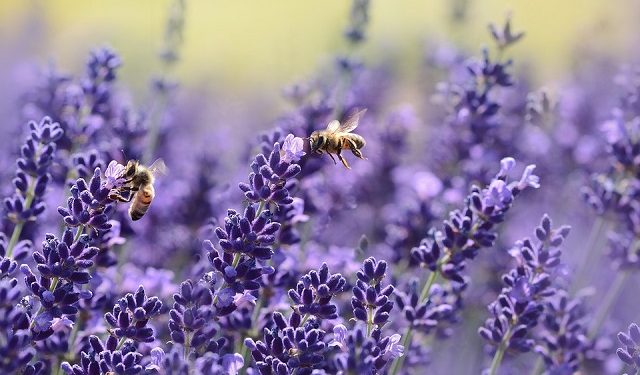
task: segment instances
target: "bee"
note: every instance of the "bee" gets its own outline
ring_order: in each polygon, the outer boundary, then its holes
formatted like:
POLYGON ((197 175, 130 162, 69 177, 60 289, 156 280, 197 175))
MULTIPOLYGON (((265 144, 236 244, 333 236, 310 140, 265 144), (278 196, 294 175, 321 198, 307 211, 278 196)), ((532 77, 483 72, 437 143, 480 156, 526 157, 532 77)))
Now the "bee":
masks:
POLYGON ((332 154, 336 154, 338 158, 347 169, 351 169, 347 161, 341 154, 342 150, 349 150, 358 158, 365 160, 360 150, 366 145, 365 139, 361 135, 350 133, 357 128, 360 117, 365 113, 366 108, 358 111, 341 124, 337 119, 329 122, 326 129, 313 132, 309 137, 310 149, 311 153, 321 154, 325 151, 331 158, 336 165, 337 163, 332 154))
POLYGON ((148 210, 155 196, 154 182, 156 176, 163 175, 167 173, 167 167, 162 159, 157 159, 153 164, 148 167, 144 166, 136 160, 129 160, 121 177, 126 180, 122 186, 112 189, 109 195, 109 199, 125 202, 131 202, 128 213, 133 221, 141 219, 148 210))

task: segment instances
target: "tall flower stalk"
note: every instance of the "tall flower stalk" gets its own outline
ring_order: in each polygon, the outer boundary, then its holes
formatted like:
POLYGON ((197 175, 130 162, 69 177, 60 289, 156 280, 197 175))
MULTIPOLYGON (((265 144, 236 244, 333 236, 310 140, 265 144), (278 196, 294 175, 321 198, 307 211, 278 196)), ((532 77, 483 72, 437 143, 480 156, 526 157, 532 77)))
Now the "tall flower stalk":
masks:
MULTIPOLYGON (((515 165, 515 160, 511 158, 504 158, 501 163, 501 169, 489 185, 483 189, 473 187, 471 193, 465 200, 465 209, 450 212, 449 219, 444 222, 441 231, 432 231, 429 236, 422 241, 421 246, 412 250, 412 257, 418 261, 421 267, 428 268, 430 272, 423 284, 417 303, 426 303, 429 297, 437 277, 460 284, 468 283, 463 274, 467 262, 474 259, 482 248, 491 248, 498 237, 494 228, 505 220, 505 215, 511 207, 515 198, 527 187, 539 188, 538 177, 533 174, 534 166, 528 166, 519 181, 507 183, 508 174, 515 165)), ((406 348, 410 348, 415 328, 413 319, 404 331, 402 344, 406 348)), ((397 374, 403 366, 403 358, 398 358, 392 367, 391 374, 397 374)))

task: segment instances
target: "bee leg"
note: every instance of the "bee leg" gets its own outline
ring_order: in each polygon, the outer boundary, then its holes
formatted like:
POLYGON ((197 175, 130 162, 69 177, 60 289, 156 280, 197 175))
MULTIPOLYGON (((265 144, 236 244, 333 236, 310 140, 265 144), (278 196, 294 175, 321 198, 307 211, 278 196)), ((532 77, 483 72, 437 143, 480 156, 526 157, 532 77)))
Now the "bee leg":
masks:
POLYGON ((367 160, 366 159, 362 154, 362 153, 358 148, 357 146, 353 141, 349 140, 349 148, 354 155, 359 158, 363 160, 367 160))
POLYGON ((109 194, 109 199, 118 201, 123 202, 129 202, 133 199, 133 194, 129 191, 128 197, 124 197, 121 193, 121 192, 115 189, 112 189, 109 194))
POLYGON ((347 169, 351 169, 348 163, 344 157, 342 156, 340 151, 338 151, 337 154, 338 157, 343 164, 347 169))
MULTIPOLYGON (((333 160, 334 164, 338 164, 337 163, 335 159, 331 153, 327 153, 331 158, 333 160)), ((339 154, 338 155, 340 158, 339 154)))
POLYGON ((356 148, 351 148, 351 152, 357 157, 363 160, 367 160, 366 159, 362 154, 360 150, 356 148))

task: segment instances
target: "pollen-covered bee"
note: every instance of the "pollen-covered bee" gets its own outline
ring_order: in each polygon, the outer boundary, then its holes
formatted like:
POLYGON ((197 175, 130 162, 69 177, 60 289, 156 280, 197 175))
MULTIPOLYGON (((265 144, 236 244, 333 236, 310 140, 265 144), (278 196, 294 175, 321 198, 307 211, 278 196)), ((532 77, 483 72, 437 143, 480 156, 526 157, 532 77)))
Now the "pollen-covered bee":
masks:
POLYGON ((325 152, 329 155, 336 164, 338 164, 331 154, 335 154, 347 169, 351 169, 345 158, 341 154, 342 150, 349 150, 357 157, 364 160, 365 159, 360 151, 367 143, 361 135, 350 133, 357 128, 360 117, 365 113, 366 109, 362 109, 351 116, 345 121, 341 123, 337 120, 330 121, 325 130, 314 131, 309 138, 311 152, 321 154, 325 152))
POLYGON ((141 164, 136 160, 129 160, 122 174, 121 178, 125 180, 122 186, 112 189, 109 196, 113 200, 117 200, 123 202, 131 202, 129 209, 129 214, 132 220, 136 221, 144 216, 155 196, 154 182, 156 176, 167 174, 167 169, 163 159, 157 159, 153 164, 148 167, 141 164))

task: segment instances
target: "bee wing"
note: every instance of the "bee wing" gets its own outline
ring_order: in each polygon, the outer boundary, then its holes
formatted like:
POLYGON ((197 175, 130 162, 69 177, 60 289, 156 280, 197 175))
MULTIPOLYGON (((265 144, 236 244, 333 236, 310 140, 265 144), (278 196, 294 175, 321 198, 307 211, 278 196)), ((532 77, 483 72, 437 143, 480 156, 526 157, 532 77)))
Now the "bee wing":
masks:
POLYGON ((353 114, 339 126, 338 131, 341 132, 348 133, 352 131, 358 127, 360 117, 365 113, 367 109, 366 108, 356 112, 353 114))
POLYGON ((168 173, 168 169, 166 165, 163 160, 164 159, 158 158, 160 159, 155 160, 148 168, 151 173, 155 176, 163 176, 167 174, 168 173))
POLYGON ((337 120, 332 120, 332 121, 328 123, 326 130, 331 133, 333 133, 337 132, 340 126, 340 122, 337 120))

